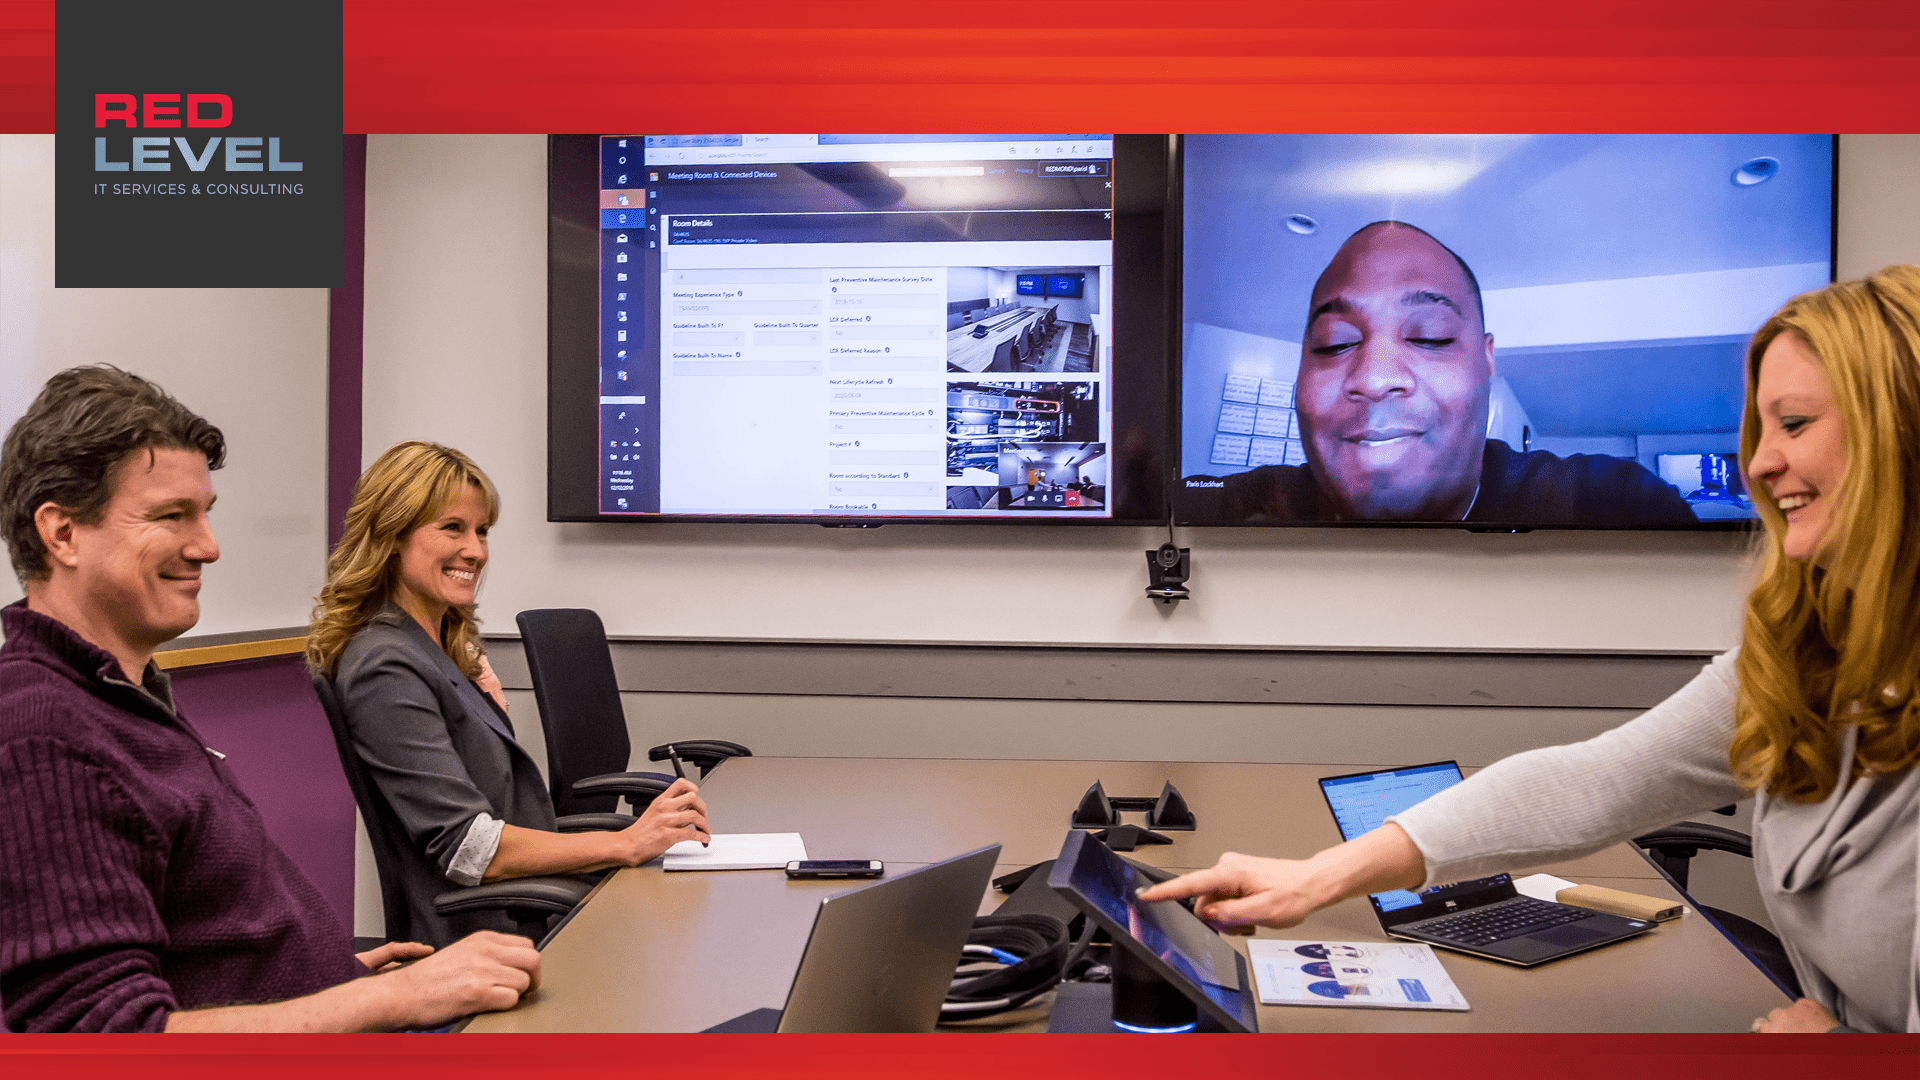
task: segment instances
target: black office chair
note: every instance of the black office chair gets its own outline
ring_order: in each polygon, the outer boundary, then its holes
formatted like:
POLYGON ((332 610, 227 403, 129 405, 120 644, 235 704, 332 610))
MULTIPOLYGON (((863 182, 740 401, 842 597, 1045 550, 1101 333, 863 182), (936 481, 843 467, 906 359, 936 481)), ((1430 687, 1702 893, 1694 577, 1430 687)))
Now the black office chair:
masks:
MULTIPOLYGON (((332 679, 316 674, 312 682, 331 729, 342 768, 369 835, 381 888, 386 936, 389 941, 414 941, 409 909, 400 882, 399 867, 409 845, 403 829, 354 747, 332 679)), ((591 890, 591 882, 571 877, 529 877, 451 890, 434 898, 435 911, 444 916, 503 910, 522 934, 542 943, 555 916, 567 915, 591 890)), ((606 827, 606 822, 577 821, 562 831, 585 831, 606 827)))
POLYGON ((996 345, 991 362, 985 370, 991 372, 1009 372, 1013 371, 1015 344, 1014 340, 1010 338, 996 345))
POLYGON ((1036 325, 1033 338, 1033 356, 1030 362, 1031 368, 1035 370, 1047 370, 1047 364, 1051 355, 1052 335, 1042 326, 1036 325))
MULTIPOLYGON (((568 813, 612 810, 619 796, 626 796, 636 815, 675 779, 670 774, 625 772, 632 750, 604 626, 595 612, 585 609, 534 609, 516 615, 546 738, 549 783, 557 812, 568 813)), ((702 779, 727 758, 752 755, 744 745, 719 740, 691 740, 653 746, 648 752, 649 761, 666 761, 674 750, 683 761, 698 764, 702 779)))
MULTIPOLYGON (((1702 904, 1688 893, 1690 861, 1701 849, 1723 851, 1752 859, 1751 836, 1728 828, 1684 820, 1632 839, 1701 914, 1709 919, 1781 988, 1796 999, 1803 996, 1793 968, 1778 937, 1766 928, 1736 914, 1702 904)), ((1732 806, 1721 812, 1732 812, 1732 806)))

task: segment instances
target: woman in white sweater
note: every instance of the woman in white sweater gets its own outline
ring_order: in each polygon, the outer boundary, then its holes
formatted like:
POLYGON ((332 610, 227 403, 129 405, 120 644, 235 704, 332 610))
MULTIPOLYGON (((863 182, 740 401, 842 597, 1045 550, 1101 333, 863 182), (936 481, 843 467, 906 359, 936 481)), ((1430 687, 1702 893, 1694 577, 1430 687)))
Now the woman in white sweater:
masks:
POLYGON ((1200 914, 1218 927, 1293 926, 1316 908, 1372 891, 1430 886, 1582 854, 1753 793, 1754 865, 1764 901, 1808 997, 1755 1021, 1754 1031, 1920 1030, 1920 935, 1916 935, 1917 854, 1920 842, 1920 449, 1920 267, 1899 266, 1795 298, 1761 328, 1749 345, 1741 457, 1765 531, 1761 577, 1747 600, 1742 648, 1718 658, 1673 697, 1637 719, 1584 743, 1531 751, 1503 760, 1352 841, 1297 862, 1227 854, 1217 864, 1142 893, 1150 901, 1198 895, 1200 914))

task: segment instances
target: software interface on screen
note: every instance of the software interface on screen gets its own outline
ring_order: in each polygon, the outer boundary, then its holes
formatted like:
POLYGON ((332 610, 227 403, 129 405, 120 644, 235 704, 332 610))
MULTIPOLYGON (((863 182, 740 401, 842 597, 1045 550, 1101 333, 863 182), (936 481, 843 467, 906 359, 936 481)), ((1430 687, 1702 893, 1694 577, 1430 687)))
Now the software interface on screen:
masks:
MULTIPOLYGON (((1407 809, 1437 792, 1460 782, 1462 775, 1457 765, 1448 762, 1418 767, 1322 780, 1321 786, 1344 839, 1352 840, 1383 825, 1388 817, 1407 809)), ((1420 904, 1420 898, 1410 890, 1396 890, 1372 895, 1384 912, 1420 904)))
POLYGON ((1113 184, 1111 135, 627 135, 600 139, 600 509, 605 514, 868 516, 1109 515, 1110 355, 1113 184))
POLYGON ((1103 848, 1091 850, 1095 842, 1091 842, 1074 866, 1069 882, 1075 892, 1138 940, 1147 950, 1174 969, 1230 1015, 1243 1016, 1246 1009, 1239 992, 1239 970, 1232 948, 1185 908, 1172 901, 1146 903, 1136 899, 1136 893, 1150 882, 1124 861, 1103 848))
POLYGON ((1786 299, 1830 281, 1834 138, 1825 135, 1205 135, 1183 139, 1182 381, 1179 496, 1190 521, 1493 521, 1601 527, 1674 528, 1755 516, 1737 461, 1745 341, 1786 299))

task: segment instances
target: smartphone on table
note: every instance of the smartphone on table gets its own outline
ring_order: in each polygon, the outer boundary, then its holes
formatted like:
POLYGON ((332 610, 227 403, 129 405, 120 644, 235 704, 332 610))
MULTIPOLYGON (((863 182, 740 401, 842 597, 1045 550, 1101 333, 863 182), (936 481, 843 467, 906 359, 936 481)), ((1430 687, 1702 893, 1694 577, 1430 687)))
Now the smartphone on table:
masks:
POLYGON ((884 871, 884 863, 878 860, 797 860, 786 863, 786 876, 793 879, 880 878, 884 871))

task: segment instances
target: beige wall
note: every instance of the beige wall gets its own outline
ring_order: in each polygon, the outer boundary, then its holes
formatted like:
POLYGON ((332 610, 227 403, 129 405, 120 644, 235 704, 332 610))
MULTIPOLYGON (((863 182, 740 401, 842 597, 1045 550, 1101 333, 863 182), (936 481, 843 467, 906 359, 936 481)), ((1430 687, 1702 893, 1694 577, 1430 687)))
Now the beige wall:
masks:
POLYGON ((1920 264, 1920 205, 1915 202, 1920 189, 1920 135, 1848 135, 1841 138, 1838 192, 1840 211, 1837 230, 1838 278, 1857 278, 1892 263, 1920 264))
MULTIPOLYGON (((1731 641, 1741 576, 1737 545, 1712 537, 1324 533, 1299 530, 1189 530, 1182 539, 1196 548, 1195 599, 1165 613, 1141 598, 1140 550, 1158 541, 1152 530, 951 529, 903 526, 853 534, 800 526, 628 528, 544 523, 544 139, 537 136, 375 137, 370 161, 367 452, 404 437, 431 436, 471 449, 501 482, 509 501, 486 599, 497 630, 521 607, 572 603, 602 609, 616 634, 814 639, 1129 642, 1585 649, 1719 648, 1731 641), (997 597, 1015 585, 1027 599, 1015 617, 997 597)), ((153 377, 228 432, 234 462, 217 477, 223 557, 210 576, 199 633, 235 631, 303 622, 324 560, 325 292, 318 290, 53 290, 51 136, 0 135, 0 425, 11 424, 48 374, 72 363, 113 362, 153 377)), ((1920 136, 1843 138, 1838 245, 1842 277, 1919 257, 1920 136)), ((0 576, 0 603, 18 595, 9 575, 0 576)))
MULTIPOLYGON (((1733 643, 1744 574, 1740 540, 1720 536, 1538 533, 1524 536, 1293 530, 1186 530, 1181 539, 1195 549, 1194 599, 1164 611, 1145 599, 1141 551, 1160 542, 1154 530, 893 526, 871 531, 827 530, 812 526, 624 526, 551 524, 544 520, 545 330, 544 139, 538 136, 375 136, 370 145, 366 454, 410 436, 439 439, 467 449, 492 473, 507 502, 484 595, 490 630, 509 630, 512 612, 533 606, 585 606, 599 609, 613 634, 823 640, 1228 644, 1364 647, 1611 650, 1720 649, 1733 643)), ((1920 187, 1920 137, 1852 135, 1843 141, 1839 269, 1847 276, 1896 260, 1920 261, 1920 221, 1908 194, 1920 187)))
MULTIPOLYGON (((1628 650, 1719 648, 1731 642, 1743 571, 1737 544, 1717 537, 1191 530, 1197 599, 1165 612, 1144 600, 1141 550, 1159 542, 1153 530, 900 527, 857 533, 798 526, 620 527, 548 524, 544 519, 545 344, 544 139, 537 136, 381 136, 370 140, 366 454, 406 437, 439 438, 476 454, 508 499, 483 608, 498 631, 524 606, 578 605, 599 608, 616 634, 762 638, 1628 650)), ((216 477, 224 555, 209 578, 200 633, 255 629, 303 622, 324 563, 325 293, 317 290, 53 290, 51 137, 0 135, 0 425, 10 424, 50 372, 75 363, 110 361, 151 376, 227 430, 235 462, 216 477)), ((1095 732, 1105 756, 1368 761, 1454 755, 1470 762, 1599 729, 1619 717, 1601 710, 1424 710, 1326 706, 1161 706, 901 699, 627 695, 636 740, 644 747, 667 724, 741 739, 769 754, 1076 756, 1095 732)), ((1920 136, 1850 136, 1842 142, 1840 275, 1920 258, 1920 136)), ((540 757, 530 694, 515 717, 540 757)), ((377 885, 371 902, 360 897, 361 932, 378 928, 377 885)), ((0 602, 18 595, 0 575, 0 602)))
MULTIPOLYGON (((106 361, 152 379, 224 430, 231 463, 214 477, 219 503, 212 516, 222 547, 221 559, 207 570, 198 635, 304 625, 323 574, 326 547, 325 490, 327 291, 314 289, 59 289, 53 288, 53 135, 0 135, 0 432, 14 424, 50 374, 70 366, 106 361)), ((0 574, 0 604, 20 596, 11 572, 0 574)))
POLYGON ((533 606, 587 606, 601 610, 612 634, 829 640, 1219 644, 1442 648, 1650 650, 1721 649, 1732 642, 1743 571, 1739 542, 1723 536, 1636 534, 1469 535, 1465 533, 1191 529, 1182 539, 1195 548, 1194 599, 1168 612, 1145 599, 1142 551, 1160 540, 1153 530, 911 526, 855 531, 784 525, 566 525, 544 522, 545 326, 544 140, 537 136, 375 136, 369 146, 368 293, 365 453, 406 438, 435 438, 467 449, 492 474, 506 501, 483 599, 491 629, 506 629, 514 611, 533 606))
MULTIPOLYGON (((1743 576, 1740 544, 1725 537, 1539 533, 1525 536, 1277 530, 1187 530, 1196 557, 1195 599, 1163 612, 1142 597, 1141 550, 1160 541, 1154 530, 901 527, 854 533, 799 526, 595 526, 544 522, 544 140, 536 136, 394 136, 370 140, 366 455, 404 438, 435 438, 466 448, 492 473, 507 502, 484 598, 491 630, 510 631, 513 611, 536 606, 594 606, 615 634, 838 640, 1065 642, 1621 650, 1718 649, 1732 643, 1743 576)), ((636 747, 675 736, 729 736, 770 755, 1118 757, 1371 762, 1451 757, 1477 765, 1523 748, 1586 737, 1627 717, 1618 711, 1009 702, 981 700, 624 694, 636 747)), ((1851 136, 1843 140, 1838 272, 1845 278, 1894 261, 1920 262, 1920 220, 1908 193, 1920 189, 1920 136, 1851 136)), ((531 693, 514 692, 516 725, 536 760, 545 760, 531 693)), ((378 886, 364 872, 357 916, 361 934, 379 926, 378 886)), ((1752 888, 1745 864, 1709 869, 1700 875, 1726 878, 1714 892, 1752 888)), ((1752 896, 1721 902, 1762 919, 1752 896)))
MULTIPOLYGON (((856 533, 799 526, 635 528, 549 524, 544 519, 544 138, 537 136, 375 136, 370 157, 366 444, 369 455, 402 437, 437 437, 475 452, 509 498, 486 600, 497 630, 521 607, 572 603, 601 609, 615 634, 764 638, 1607 649, 1717 648, 1730 643, 1742 575, 1736 544, 1715 537, 1334 533, 1299 530, 1189 530, 1182 539, 1196 548, 1195 600, 1163 612, 1141 597, 1140 550, 1158 541, 1152 530, 953 529, 909 525, 856 533), (1016 613, 999 597, 1016 586, 1024 597, 1016 613)), ((223 557, 210 576, 200 633, 243 630, 303 622, 324 558, 325 292, 318 290, 53 290, 51 136, 0 135, 0 425, 10 424, 49 373, 74 363, 114 362, 155 378, 228 432, 234 462, 218 476, 223 557)), ((1892 135, 1842 139, 1839 273, 1850 277, 1894 261, 1919 261, 1920 136, 1892 135)), ((0 575, 0 601, 18 594, 9 576, 0 575)))

